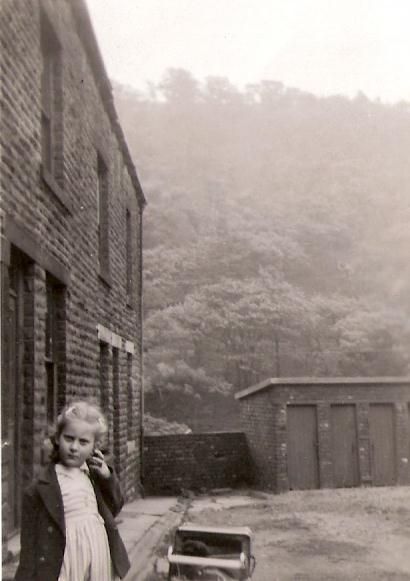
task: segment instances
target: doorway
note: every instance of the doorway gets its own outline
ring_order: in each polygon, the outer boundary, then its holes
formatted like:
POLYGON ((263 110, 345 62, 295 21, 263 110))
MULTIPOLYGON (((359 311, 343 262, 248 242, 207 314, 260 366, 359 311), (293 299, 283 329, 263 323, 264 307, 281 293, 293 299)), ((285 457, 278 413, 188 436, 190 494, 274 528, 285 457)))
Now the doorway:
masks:
POLYGON ((23 387, 24 371, 24 282, 27 263, 24 256, 12 247, 8 274, 9 286, 6 301, 5 333, 6 339, 5 354, 5 380, 3 384, 2 399, 3 444, 2 442, 3 464, 6 471, 8 494, 7 533, 11 534, 19 527, 21 512, 21 483, 22 479, 21 468, 22 464, 21 460, 23 387))
POLYGON ((396 456, 394 414, 394 409, 392 404, 374 404, 370 406, 369 413, 371 453, 371 464, 373 484, 381 486, 386 485, 392 485, 396 483, 396 456))
POLYGON ((359 482, 359 470, 358 459, 357 436, 355 405, 331 405, 331 412, 332 453, 333 469, 333 482, 335 487, 351 487, 358 486, 359 482))
POLYGON ((292 490, 305 489, 314 489, 319 488, 318 445, 316 406, 312 405, 295 405, 287 407, 287 415, 288 467, 289 488, 292 490))

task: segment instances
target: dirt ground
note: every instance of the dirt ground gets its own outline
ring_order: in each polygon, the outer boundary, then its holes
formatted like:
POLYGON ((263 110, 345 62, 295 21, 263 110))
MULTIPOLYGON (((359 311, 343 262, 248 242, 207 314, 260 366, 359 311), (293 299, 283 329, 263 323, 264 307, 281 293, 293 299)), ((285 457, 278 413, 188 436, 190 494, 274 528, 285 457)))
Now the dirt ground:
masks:
POLYGON ((250 491, 235 492, 194 498, 184 521, 203 524, 250 526, 254 534, 253 551, 257 561, 252 581, 331 581, 335 580, 386 581, 410 580, 410 487, 384 487, 290 492, 279 495, 273 495, 250 491))

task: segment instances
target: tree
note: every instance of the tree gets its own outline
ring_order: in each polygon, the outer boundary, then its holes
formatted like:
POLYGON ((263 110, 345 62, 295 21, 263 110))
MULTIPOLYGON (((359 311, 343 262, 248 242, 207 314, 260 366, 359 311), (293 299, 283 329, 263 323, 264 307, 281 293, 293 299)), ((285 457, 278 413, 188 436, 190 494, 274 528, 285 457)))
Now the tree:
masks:
POLYGON ((184 423, 187 410, 198 425, 221 426, 222 410, 234 412, 233 392, 272 375, 382 375, 408 372, 407 358, 410 282, 407 252, 410 240, 408 196, 410 175, 407 153, 410 149, 410 108, 403 106, 386 106, 361 96, 352 100, 339 96, 318 98, 275 81, 262 81, 241 91, 224 78, 211 77, 201 84, 187 71, 172 68, 146 95, 115 89, 122 120, 149 203, 145 215, 145 308, 146 368, 149 406, 184 423))
POLYGON ((197 80, 193 77, 191 73, 181 68, 168 68, 159 84, 159 88, 164 98, 170 106, 184 106, 195 103, 198 99, 200 94, 197 80))

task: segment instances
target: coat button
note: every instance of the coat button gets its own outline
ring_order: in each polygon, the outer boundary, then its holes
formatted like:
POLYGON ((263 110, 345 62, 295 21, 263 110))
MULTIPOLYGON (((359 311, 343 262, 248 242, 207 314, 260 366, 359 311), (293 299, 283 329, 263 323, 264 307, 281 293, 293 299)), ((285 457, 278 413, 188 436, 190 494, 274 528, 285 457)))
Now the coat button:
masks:
POLYGON ((47 529, 49 533, 52 533, 53 531, 53 527, 51 526, 49 526, 48 529, 47 529))
POLYGON ((45 557, 43 556, 42 555, 39 559, 40 562, 44 562, 45 561, 45 557))

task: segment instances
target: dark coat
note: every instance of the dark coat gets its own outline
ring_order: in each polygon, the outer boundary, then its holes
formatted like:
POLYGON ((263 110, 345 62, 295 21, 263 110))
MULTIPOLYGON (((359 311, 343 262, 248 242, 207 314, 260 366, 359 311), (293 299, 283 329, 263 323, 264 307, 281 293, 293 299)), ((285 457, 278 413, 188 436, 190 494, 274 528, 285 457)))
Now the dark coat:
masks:
MULTIPOLYGON (((57 581, 62 567, 66 541, 65 536, 65 526, 63 502, 54 464, 50 464, 42 473, 38 479, 24 492, 22 508, 20 563, 14 581, 57 581)), ((104 520, 110 548, 111 558, 117 575, 121 578, 125 576, 130 566, 128 556, 120 535, 114 518, 120 511, 123 505, 123 498, 117 477, 113 471, 111 477, 105 480, 89 474, 95 491, 99 513, 104 520)))

